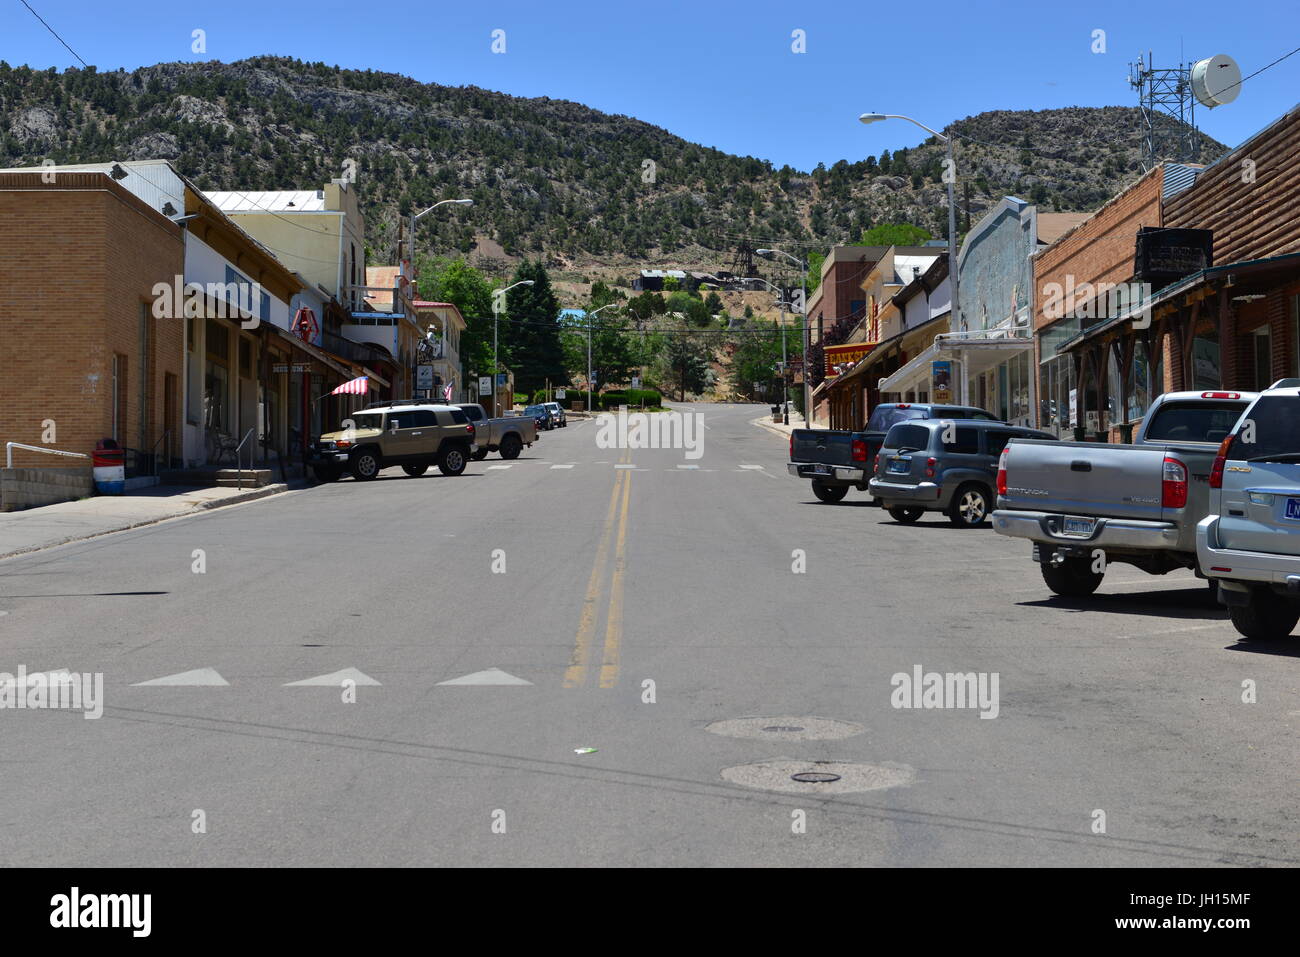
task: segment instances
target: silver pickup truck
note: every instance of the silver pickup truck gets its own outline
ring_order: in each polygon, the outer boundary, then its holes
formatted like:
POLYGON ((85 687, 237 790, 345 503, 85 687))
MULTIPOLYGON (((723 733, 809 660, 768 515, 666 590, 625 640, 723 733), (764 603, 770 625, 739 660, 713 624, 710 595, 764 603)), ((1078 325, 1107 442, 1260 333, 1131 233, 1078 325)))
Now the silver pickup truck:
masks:
POLYGON ((475 426, 476 434, 475 440, 477 447, 471 457, 475 460, 485 459, 490 451, 498 451, 503 459, 516 459, 525 446, 530 447, 537 440, 536 423, 531 417, 521 416, 489 418, 482 406, 476 403, 464 403, 458 405, 465 413, 471 423, 475 426))
POLYGON ((999 463, 997 508, 991 519, 997 533, 1030 540, 1046 585, 1056 594, 1073 597, 1089 596, 1099 585, 1110 562, 1128 563, 1154 575, 1180 568, 1197 568, 1196 527, 1209 510, 1209 477, 1218 448, 1257 394, 1222 391, 1165 393, 1152 403, 1133 445, 1015 439, 1005 448, 999 463))

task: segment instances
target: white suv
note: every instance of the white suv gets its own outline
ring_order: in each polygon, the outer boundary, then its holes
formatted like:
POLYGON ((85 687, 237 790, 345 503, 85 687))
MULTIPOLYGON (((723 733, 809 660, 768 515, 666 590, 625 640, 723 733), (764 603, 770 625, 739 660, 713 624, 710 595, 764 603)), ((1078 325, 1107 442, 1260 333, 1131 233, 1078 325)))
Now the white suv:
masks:
POLYGON ((1270 640, 1288 637, 1300 619, 1300 379, 1282 379, 1263 393, 1249 406, 1219 450, 1210 474, 1210 513, 1197 527, 1197 554, 1201 571, 1219 585, 1219 600, 1228 607, 1235 627, 1248 640, 1270 640))

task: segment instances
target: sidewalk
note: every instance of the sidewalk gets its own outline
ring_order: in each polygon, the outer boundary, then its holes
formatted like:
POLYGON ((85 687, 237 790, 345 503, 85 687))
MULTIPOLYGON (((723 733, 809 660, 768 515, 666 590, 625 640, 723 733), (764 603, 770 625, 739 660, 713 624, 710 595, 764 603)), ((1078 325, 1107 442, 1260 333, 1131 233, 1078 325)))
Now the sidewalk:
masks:
MULTIPOLYGON (((766 429, 788 440, 792 431, 796 429, 801 429, 811 427, 805 423, 803 416, 791 411, 789 424, 773 422, 771 413, 766 414, 757 419, 752 420, 752 424, 766 429)), ((811 426, 813 428, 826 428, 814 422, 811 426)))
POLYGON ((19 511, 0 513, 0 559, 53 546, 156 523, 172 518, 199 513, 205 510, 252 500, 285 491, 290 487, 281 483, 254 489, 208 487, 156 486, 121 496, 99 496, 19 511))

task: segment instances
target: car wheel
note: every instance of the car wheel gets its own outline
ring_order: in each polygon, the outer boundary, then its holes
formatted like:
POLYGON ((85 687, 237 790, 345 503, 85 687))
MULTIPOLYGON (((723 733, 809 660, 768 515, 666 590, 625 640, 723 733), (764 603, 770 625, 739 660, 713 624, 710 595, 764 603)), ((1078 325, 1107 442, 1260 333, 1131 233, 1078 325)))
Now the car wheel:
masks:
POLYGON ((1235 605, 1228 607, 1232 622, 1237 631, 1248 641, 1268 641, 1286 638, 1291 634, 1300 618, 1300 604, 1282 597, 1267 589, 1255 589, 1247 605, 1235 605))
POLYGON ((890 516, 900 523, 908 524, 915 523, 924 514, 924 508, 917 506, 890 506, 888 509, 890 516))
POLYGON ((1063 562, 1056 566, 1048 561, 1040 562, 1040 571, 1047 586, 1056 594, 1065 597, 1086 597, 1096 591, 1104 577, 1104 573, 1093 572, 1090 559, 1084 558, 1068 558, 1063 562))
POLYGON ((418 477, 424 475, 429 467, 426 463, 419 465, 406 465, 402 466, 404 472, 411 477, 418 477))
POLYGON ((357 480, 366 481, 375 479, 382 467, 378 454, 371 450, 364 450, 353 456, 350 464, 352 474, 357 480))
POLYGON ((471 460, 476 461, 480 461, 486 458, 489 452, 489 450, 485 447, 477 448, 470 456, 471 460))
POLYGON ((988 490, 980 485, 972 483, 959 487, 954 495, 947 512, 949 519, 954 525, 964 528, 973 528, 982 525, 988 518, 990 512, 989 505, 990 498, 988 490))
POLYGON ((321 467, 313 467, 313 472, 317 480, 322 483, 331 483, 337 481, 341 478, 341 473, 337 468, 321 467))
POLYGON ((467 457, 463 448, 456 446, 452 446, 443 450, 439 455, 438 468, 444 475, 455 476, 463 473, 467 464, 467 457))
POLYGON ((501 442, 499 449, 500 455, 502 459, 514 459, 518 457, 522 449, 522 440, 516 435, 512 434, 504 437, 501 442))
POLYGON ((829 486, 813 482, 812 489, 815 495, 821 502, 833 504, 837 503, 844 499, 847 494, 848 488, 845 486, 829 486))

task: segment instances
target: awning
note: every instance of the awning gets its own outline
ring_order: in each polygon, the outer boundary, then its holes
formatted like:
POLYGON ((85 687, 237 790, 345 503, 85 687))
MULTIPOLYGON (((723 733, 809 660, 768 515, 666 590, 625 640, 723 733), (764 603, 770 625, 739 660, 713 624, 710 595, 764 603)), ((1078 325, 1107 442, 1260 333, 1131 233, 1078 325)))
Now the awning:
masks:
POLYGON ((890 376, 879 380, 878 389, 882 392, 903 392, 913 390, 924 383, 927 392, 931 374, 930 362, 937 360, 955 360, 964 364, 962 374, 968 377, 976 376, 1021 353, 1032 350, 1034 341, 1030 338, 1018 336, 988 336, 989 330, 978 330, 979 334, 942 333, 937 336, 934 343, 890 376))
POLYGON ((296 335, 273 323, 265 322, 260 325, 273 331, 281 338, 296 348, 301 350, 335 371, 349 378, 355 377, 353 371, 329 356, 318 347, 312 345, 296 335))

